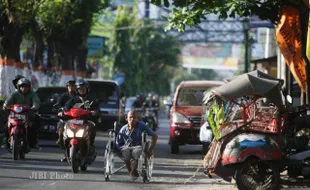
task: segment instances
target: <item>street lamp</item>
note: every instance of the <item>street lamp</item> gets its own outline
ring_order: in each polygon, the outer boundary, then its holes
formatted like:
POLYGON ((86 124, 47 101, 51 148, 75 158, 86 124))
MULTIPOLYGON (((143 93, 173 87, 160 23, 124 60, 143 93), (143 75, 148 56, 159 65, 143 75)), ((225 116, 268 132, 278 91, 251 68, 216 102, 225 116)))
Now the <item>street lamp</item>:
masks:
POLYGON ((245 73, 249 72, 250 58, 250 54, 249 56, 250 51, 249 48, 250 44, 249 37, 250 26, 249 19, 247 18, 245 18, 242 22, 243 27, 244 31, 244 37, 245 53, 245 57, 244 62, 245 66, 244 69, 244 73, 245 73))

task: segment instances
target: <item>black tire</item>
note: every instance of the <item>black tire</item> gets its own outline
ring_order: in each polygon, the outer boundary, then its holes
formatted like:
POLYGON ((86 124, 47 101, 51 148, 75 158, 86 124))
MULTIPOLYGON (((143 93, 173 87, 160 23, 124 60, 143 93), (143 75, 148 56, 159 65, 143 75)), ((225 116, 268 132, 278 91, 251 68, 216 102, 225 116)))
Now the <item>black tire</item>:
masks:
POLYGON ((19 153, 20 160, 21 159, 25 159, 25 153, 22 149, 19 153))
POLYGON ((19 152, 19 144, 18 146, 19 141, 18 137, 16 135, 12 135, 14 136, 11 136, 12 152, 12 157, 14 160, 18 160, 19 152))
POLYGON ((105 158, 104 163, 104 173, 105 181, 110 181, 111 174, 110 167, 110 163, 111 165, 109 158, 110 158, 110 154, 112 150, 113 144, 113 142, 109 141, 108 142, 106 146, 104 158, 105 158))
POLYGON ((152 175, 153 165, 153 155, 149 160, 146 155, 145 155, 144 159, 143 157, 144 161, 143 165, 144 169, 142 171, 143 182, 145 183, 149 183, 151 179, 152 175))
POLYGON ((81 171, 85 172, 87 169, 87 165, 85 164, 80 166, 81 171))
POLYGON ((73 173, 77 173, 79 168, 79 161, 77 157, 78 151, 78 147, 74 145, 72 145, 70 149, 71 166, 71 168, 73 173))
POLYGON ((170 145, 170 150, 172 154, 178 154, 179 152, 179 143, 178 145, 177 141, 171 140, 170 145))
POLYGON ((255 158, 251 158, 251 159, 246 160, 243 164, 236 168, 236 174, 235 178, 237 186, 239 190, 250 190, 254 189, 267 190, 276 190, 280 189, 280 173, 278 167, 276 167, 274 163, 266 161, 263 161, 255 158))

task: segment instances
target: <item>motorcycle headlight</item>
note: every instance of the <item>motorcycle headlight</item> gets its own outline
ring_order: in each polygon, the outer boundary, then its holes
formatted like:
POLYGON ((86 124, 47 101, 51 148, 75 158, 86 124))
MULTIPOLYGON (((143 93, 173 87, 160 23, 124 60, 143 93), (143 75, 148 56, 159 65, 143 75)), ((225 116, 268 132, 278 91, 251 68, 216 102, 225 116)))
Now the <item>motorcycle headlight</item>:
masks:
POLYGON ((81 129, 77 131, 75 136, 78 137, 83 137, 84 133, 84 129, 81 129))
POLYGON ((185 123, 190 124, 191 123, 186 117, 181 114, 177 112, 176 112, 174 113, 173 113, 172 117, 172 121, 175 123, 185 123))
POLYGON ((67 128, 67 135, 69 138, 73 138, 74 136, 74 132, 69 128, 67 128))
POLYGON ((19 113, 21 113, 23 110, 23 108, 19 106, 15 106, 14 108, 14 112, 19 113))

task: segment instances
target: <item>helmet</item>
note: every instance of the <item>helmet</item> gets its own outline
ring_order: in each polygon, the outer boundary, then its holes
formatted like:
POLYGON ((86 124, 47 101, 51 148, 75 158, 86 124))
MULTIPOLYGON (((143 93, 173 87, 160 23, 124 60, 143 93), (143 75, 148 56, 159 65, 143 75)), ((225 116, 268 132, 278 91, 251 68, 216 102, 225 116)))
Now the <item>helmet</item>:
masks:
POLYGON ((24 78, 20 78, 22 79, 19 79, 17 83, 17 87, 20 88, 22 86, 26 86, 31 87, 31 83, 28 79, 24 78))
POLYGON ((137 101, 138 100, 142 100, 143 99, 142 95, 138 94, 136 96, 137 101))
POLYGON ((77 89, 81 86, 85 86, 87 90, 87 94, 90 90, 90 87, 88 82, 84 79, 78 79, 75 83, 77 89))
POLYGON ((19 79, 26 78, 24 76, 20 75, 16 75, 13 81, 12 81, 15 88, 17 89, 18 87, 17 88, 17 83, 19 79))
POLYGON ((66 82, 66 86, 73 85, 75 85, 75 80, 69 80, 66 82))

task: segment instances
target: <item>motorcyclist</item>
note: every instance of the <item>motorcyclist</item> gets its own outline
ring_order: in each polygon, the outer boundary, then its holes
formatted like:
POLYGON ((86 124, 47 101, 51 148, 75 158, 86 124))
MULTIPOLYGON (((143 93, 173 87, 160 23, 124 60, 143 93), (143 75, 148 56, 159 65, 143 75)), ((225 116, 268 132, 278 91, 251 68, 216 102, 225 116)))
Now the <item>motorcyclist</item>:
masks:
POLYGON ((155 99, 155 94, 154 97, 152 93, 148 93, 148 97, 147 98, 143 104, 144 109, 145 108, 148 107, 152 107, 157 108, 158 106, 158 104, 156 100, 155 99))
POLYGON ((153 110, 155 114, 155 117, 157 118, 154 118, 155 122, 155 126, 158 127, 157 117, 158 113, 158 104, 156 100, 154 100, 154 95, 152 93, 148 93, 148 97, 147 98, 143 104, 143 112, 144 112, 146 108, 151 108, 155 109, 153 110))
MULTIPOLYGON (((66 86, 68 91, 62 94, 58 99, 56 105, 53 105, 58 108, 63 108, 68 101, 76 95, 76 91, 75 80, 69 80, 68 82, 67 80, 66 86)), ((60 120, 57 125, 58 133, 58 137, 59 135, 57 142, 56 140, 56 144, 61 145, 59 146, 63 147, 63 136, 64 124, 63 120, 60 120)))
POLYGON ((142 108, 143 106, 143 99, 142 95, 138 94, 137 96, 136 94, 136 99, 132 106, 132 107, 136 109, 137 108, 142 108))
POLYGON ((137 112, 138 116, 139 119, 142 120, 142 116, 143 112, 142 114, 143 106, 143 102, 144 104, 143 100, 143 96, 139 94, 137 94, 136 97, 136 99, 132 105, 132 108, 137 112))
POLYGON ((12 79, 12 82, 16 90, 18 90, 17 83, 19 79, 26 78, 24 76, 20 75, 16 75, 14 79, 13 81, 12 79))
MULTIPOLYGON (((10 106, 14 104, 20 104, 28 106, 30 106, 32 110, 27 113, 28 131, 28 144, 30 148, 38 148, 37 131, 37 125, 34 125, 35 116, 35 112, 39 109, 40 105, 40 101, 36 93, 32 91, 31 87, 31 83, 28 79, 24 78, 20 78, 16 84, 18 91, 16 91, 5 101, 3 105, 3 109, 5 110, 10 106)), ((5 142, 4 146, 5 148, 9 148, 9 144, 8 140, 9 136, 7 127, 5 127, 5 135, 4 142, 5 142)))
MULTIPOLYGON (((91 110, 91 116, 93 116, 94 117, 90 119, 93 120, 96 122, 94 119, 97 115, 99 113, 97 109, 99 108, 95 107, 97 108, 92 108, 91 109, 90 104, 92 101, 89 97, 90 88, 89 84, 86 80, 82 79, 78 79, 75 84, 76 86, 77 91, 77 95, 72 98, 66 103, 64 107, 64 111, 68 111, 73 107, 82 107, 82 108, 91 110)), ((95 140, 96 132, 95 126, 92 125, 92 123, 88 123, 90 127, 91 131, 90 136, 90 146, 94 149, 95 149, 95 145, 94 144, 95 140)))

